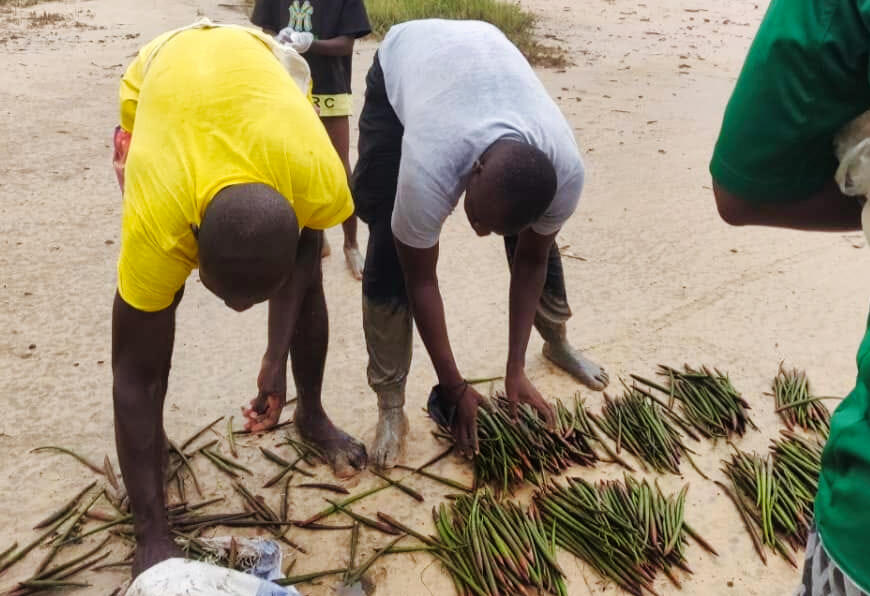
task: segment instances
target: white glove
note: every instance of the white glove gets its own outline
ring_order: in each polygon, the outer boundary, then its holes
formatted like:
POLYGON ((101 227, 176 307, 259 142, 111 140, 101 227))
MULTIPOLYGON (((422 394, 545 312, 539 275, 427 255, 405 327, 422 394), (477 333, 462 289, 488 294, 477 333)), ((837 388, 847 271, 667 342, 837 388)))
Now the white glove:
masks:
POLYGON ((298 54, 303 54, 309 50, 314 40, 314 35, 309 32, 297 32, 290 27, 286 27, 275 37, 279 43, 290 45, 298 54))

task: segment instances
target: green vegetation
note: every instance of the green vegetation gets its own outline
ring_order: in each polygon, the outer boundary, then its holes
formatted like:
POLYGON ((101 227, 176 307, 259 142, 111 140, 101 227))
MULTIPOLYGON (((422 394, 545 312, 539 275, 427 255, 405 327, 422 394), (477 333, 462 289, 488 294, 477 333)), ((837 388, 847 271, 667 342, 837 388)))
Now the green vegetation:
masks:
MULTIPOLYGON (((433 18, 482 20, 499 27, 533 64, 548 67, 563 67, 570 64, 566 54, 561 48, 542 44, 536 40, 534 30, 538 16, 521 8, 517 2, 495 0, 366 0, 365 4, 375 37, 383 37, 392 25, 411 20, 433 18)), ((253 8, 254 0, 243 0, 243 3, 249 10, 253 8)), ((11 0, 0 0, 1 4, 11 0)))
POLYGON ((7 6, 15 8, 20 8, 29 7, 36 4, 41 0, 0 0, 0 6, 7 6))
POLYGON ((523 53, 534 64, 553 67, 563 66, 568 63, 565 53, 559 48, 541 45, 535 38, 534 27, 538 19, 534 14, 524 10, 516 2, 505 2, 497 0, 366 0, 366 6, 374 34, 381 38, 392 25, 410 20, 430 18, 461 19, 483 20, 497 26, 523 53))

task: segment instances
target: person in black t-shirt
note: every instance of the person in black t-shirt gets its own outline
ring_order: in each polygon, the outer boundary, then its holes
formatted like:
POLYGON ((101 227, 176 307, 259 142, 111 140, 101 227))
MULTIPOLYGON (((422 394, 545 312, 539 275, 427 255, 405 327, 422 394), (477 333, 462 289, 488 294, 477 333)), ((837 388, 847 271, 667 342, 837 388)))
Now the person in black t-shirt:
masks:
MULTIPOLYGON (((257 0, 250 21, 268 33, 278 36, 279 40, 288 43, 304 56, 310 67, 313 81, 313 99, 325 128, 345 166, 346 172, 350 177, 349 150, 350 125, 348 120, 352 112, 351 78, 352 54, 355 40, 368 34, 371 30, 363 0, 257 0)), ((358 247, 356 215, 342 223, 344 232, 344 254, 351 273, 356 279, 361 280, 364 262, 358 247)), ((326 255, 329 245, 324 245, 326 255)))

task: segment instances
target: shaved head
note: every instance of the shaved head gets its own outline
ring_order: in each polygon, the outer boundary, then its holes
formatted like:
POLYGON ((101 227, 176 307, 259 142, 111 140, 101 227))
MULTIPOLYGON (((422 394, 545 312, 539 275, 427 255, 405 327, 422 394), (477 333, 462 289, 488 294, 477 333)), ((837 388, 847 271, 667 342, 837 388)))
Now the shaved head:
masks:
POLYGON ((207 207, 198 232, 200 276, 204 284, 232 308, 242 310, 267 299, 280 287, 289 276, 294 264, 299 231, 295 213, 287 200, 273 188, 262 184, 238 184, 220 190, 207 207))
POLYGON ((557 176, 553 165, 546 153, 527 143, 513 140, 501 139, 492 144, 479 159, 472 172, 466 191, 466 210, 473 227, 480 233, 515 234, 537 221, 546 211, 554 199, 557 188, 557 176))

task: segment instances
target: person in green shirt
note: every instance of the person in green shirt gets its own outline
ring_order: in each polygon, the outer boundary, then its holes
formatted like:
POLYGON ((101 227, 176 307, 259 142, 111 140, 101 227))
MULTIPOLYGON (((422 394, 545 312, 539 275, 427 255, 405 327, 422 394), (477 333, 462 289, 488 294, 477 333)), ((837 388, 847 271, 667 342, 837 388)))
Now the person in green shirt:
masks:
MULTIPOLYGON (((842 193, 833 179, 837 164, 833 148, 834 135, 847 123, 870 108, 870 3, 866 0, 773 0, 754 40, 726 111, 710 167, 719 215, 730 225, 761 225, 805 230, 844 231, 861 229, 861 202, 842 193)), ((865 546, 870 529, 870 327, 858 350, 856 386, 833 414, 829 438, 825 448, 815 506, 815 528, 809 537, 805 569, 798 595, 862 595, 870 592, 870 557, 865 546)))

